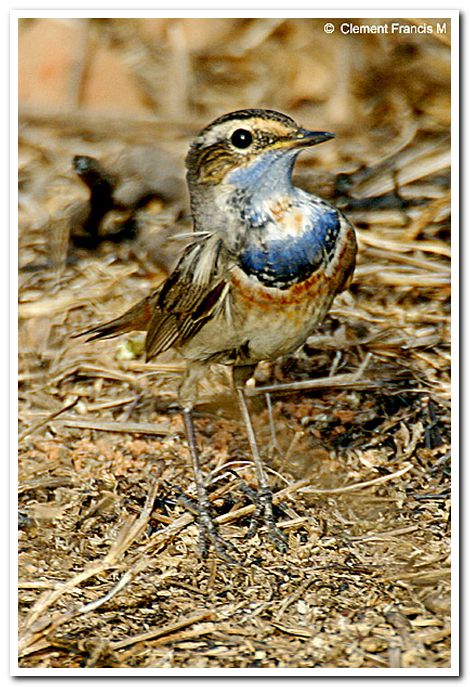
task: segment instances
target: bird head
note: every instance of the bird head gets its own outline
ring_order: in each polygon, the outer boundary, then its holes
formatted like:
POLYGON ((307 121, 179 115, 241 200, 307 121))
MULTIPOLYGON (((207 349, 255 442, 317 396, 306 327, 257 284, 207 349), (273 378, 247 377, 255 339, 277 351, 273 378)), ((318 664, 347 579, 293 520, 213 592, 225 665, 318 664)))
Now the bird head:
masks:
POLYGON ((258 109, 247 109, 230 113, 218 118, 198 134, 191 145, 186 161, 188 182, 191 190, 198 186, 214 186, 227 184, 237 187, 246 187, 255 186, 269 173, 274 183, 281 174, 290 175, 295 159, 302 149, 316 145, 335 136, 331 133, 304 129, 288 116, 272 110, 258 109))

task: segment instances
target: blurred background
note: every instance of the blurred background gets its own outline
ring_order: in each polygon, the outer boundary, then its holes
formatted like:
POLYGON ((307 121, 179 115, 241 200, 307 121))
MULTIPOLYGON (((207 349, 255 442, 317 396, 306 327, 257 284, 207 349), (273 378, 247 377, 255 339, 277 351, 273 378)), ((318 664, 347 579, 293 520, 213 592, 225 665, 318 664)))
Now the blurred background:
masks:
MULTIPOLYGON (((149 198, 178 202, 178 209, 187 208, 183 160, 192 136, 217 116, 243 107, 267 107, 285 112, 307 127, 334 131, 338 137, 309 156, 301 156, 296 169, 309 171, 302 183, 358 212, 351 217, 362 225, 361 204, 349 201, 398 192, 410 204, 405 217, 403 204, 391 201, 379 220, 394 226, 413 223, 425 199, 442 214, 447 187, 435 177, 450 167, 450 20, 401 20, 403 32, 383 34, 342 33, 341 25, 351 25, 357 32, 370 25, 390 28, 391 19, 257 19, 21 19, 19 28, 20 200, 52 195, 52 260, 65 260, 69 239, 56 224, 58 210, 72 213, 71 233, 89 232, 85 218, 66 208, 73 197, 88 195, 71 162, 77 155, 95 158, 111 176, 114 202, 95 222, 95 231, 104 234, 128 221, 151 233, 158 252, 163 242, 148 225, 145 214, 130 212, 130 207, 142 209, 149 198), (336 29, 331 34, 323 29, 329 22, 336 29), (48 138, 47 155, 43 152, 45 134, 48 138), (438 24, 445 26, 446 32, 437 32, 438 24)), ((31 262, 27 243, 21 242, 21 264, 31 262)), ((86 172, 81 161, 81 180, 88 186, 86 172)))
MULTIPOLYGON (((354 147, 347 138, 367 129, 370 139, 370 162, 395 149, 419 127, 431 131, 442 130, 450 125, 450 59, 450 21, 442 20, 448 27, 446 33, 343 34, 339 27, 348 20, 306 19, 267 19, 44 19, 20 20, 19 43, 19 89, 20 111, 31 117, 35 109, 37 116, 76 114, 89 115, 90 124, 105 115, 158 120, 192 133, 222 113, 240 108, 266 106, 288 112, 300 120, 327 125, 344 137, 341 144, 344 159, 355 160, 354 147), (328 35, 322 27, 331 22, 336 30, 328 35)), ((391 24, 389 19, 349 20, 353 26, 391 24)), ((412 29, 423 25, 437 27, 438 19, 401 21, 412 29)), ((168 138, 169 130, 161 132, 162 138, 168 138)))

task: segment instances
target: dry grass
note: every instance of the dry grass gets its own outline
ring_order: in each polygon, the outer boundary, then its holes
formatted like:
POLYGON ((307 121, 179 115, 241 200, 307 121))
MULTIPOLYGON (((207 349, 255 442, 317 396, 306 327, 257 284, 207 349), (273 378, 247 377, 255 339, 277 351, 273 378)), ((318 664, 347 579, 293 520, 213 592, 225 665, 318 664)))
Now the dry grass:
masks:
POLYGON ((20 117, 19 311, 20 451, 19 477, 20 667, 128 667, 441 668, 450 666, 450 307, 449 45, 440 36, 357 37, 353 45, 337 33, 327 38, 319 20, 257 20, 172 21, 153 30, 162 32, 157 51, 149 27, 136 20, 89 21, 85 26, 91 38, 115 49, 135 77, 153 117, 91 115, 81 108, 79 93, 67 112, 24 107, 20 117), (182 186, 182 157, 193 134, 218 114, 248 105, 274 107, 304 122, 336 131, 338 139, 299 161, 298 182, 337 203, 357 226, 361 256, 352 289, 337 299, 324 325, 296 356, 260 366, 250 394, 256 426, 276 494, 281 526, 289 537, 289 554, 278 554, 265 537, 243 540, 252 506, 245 499, 236 475, 253 484, 254 476, 247 443, 223 369, 207 380, 197 418, 199 438, 221 529, 239 548, 241 566, 230 567, 213 556, 201 563, 194 519, 177 501, 176 487, 192 494, 192 479, 175 400, 182 363, 171 353, 146 366, 139 356, 139 340, 85 344, 69 335, 120 312, 164 277, 179 253, 189 224, 182 186), (118 231, 131 216, 140 228, 136 240, 104 243, 90 251, 72 239, 87 208, 87 191, 70 168, 76 154, 95 156, 117 174, 120 199, 150 194, 150 201, 137 209, 122 202, 103 217, 101 232, 118 231))

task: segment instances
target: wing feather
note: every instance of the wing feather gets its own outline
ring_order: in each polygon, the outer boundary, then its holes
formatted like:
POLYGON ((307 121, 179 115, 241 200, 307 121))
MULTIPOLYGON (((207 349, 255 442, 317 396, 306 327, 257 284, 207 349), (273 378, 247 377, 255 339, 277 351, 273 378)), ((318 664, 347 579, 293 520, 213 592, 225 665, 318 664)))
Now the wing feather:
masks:
POLYGON ((194 336, 221 305, 227 293, 227 258, 221 240, 215 236, 211 236, 206 239, 190 245, 186 250, 177 266, 162 287, 149 324, 146 341, 146 359, 151 359, 174 345, 181 345, 194 336))

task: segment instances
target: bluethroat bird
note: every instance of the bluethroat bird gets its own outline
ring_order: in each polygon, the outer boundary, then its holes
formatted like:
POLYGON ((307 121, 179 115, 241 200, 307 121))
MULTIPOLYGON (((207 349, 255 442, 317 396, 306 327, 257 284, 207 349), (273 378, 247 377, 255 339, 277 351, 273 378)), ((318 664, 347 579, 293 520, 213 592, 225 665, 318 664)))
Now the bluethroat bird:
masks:
POLYGON ((244 391, 245 382, 253 375, 258 362, 288 354, 302 345, 324 318, 335 296, 349 284, 355 266, 356 242, 353 226, 337 209, 325 201, 294 186, 292 180, 293 167, 299 152, 335 137, 332 133, 304 129, 288 116, 271 110, 246 109, 221 116, 204 129, 193 141, 186 159, 187 175, 194 228, 194 238, 165 282, 122 316, 84 332, 90 340, 110 337, 134 330, 146 330, 146 360, 151 359, 173 346, 187 361, 187 369, 179 390, 179 400, 195 478, 201 550, 205 556, 211 543, 220 556, 231 562, 233 546, 221 537, 213 520, 196 441, 192 412, 198 393, 198 383, 211 364, 218 363, 231 367, 238 404, 246 427, 258 483, 255 513, 247 535, 253 535, 261 524, 265 525, 272 541, 281 552, 287 549, 285 537, 276 524, 273 514, 272 495, 255 436, 244 391))

